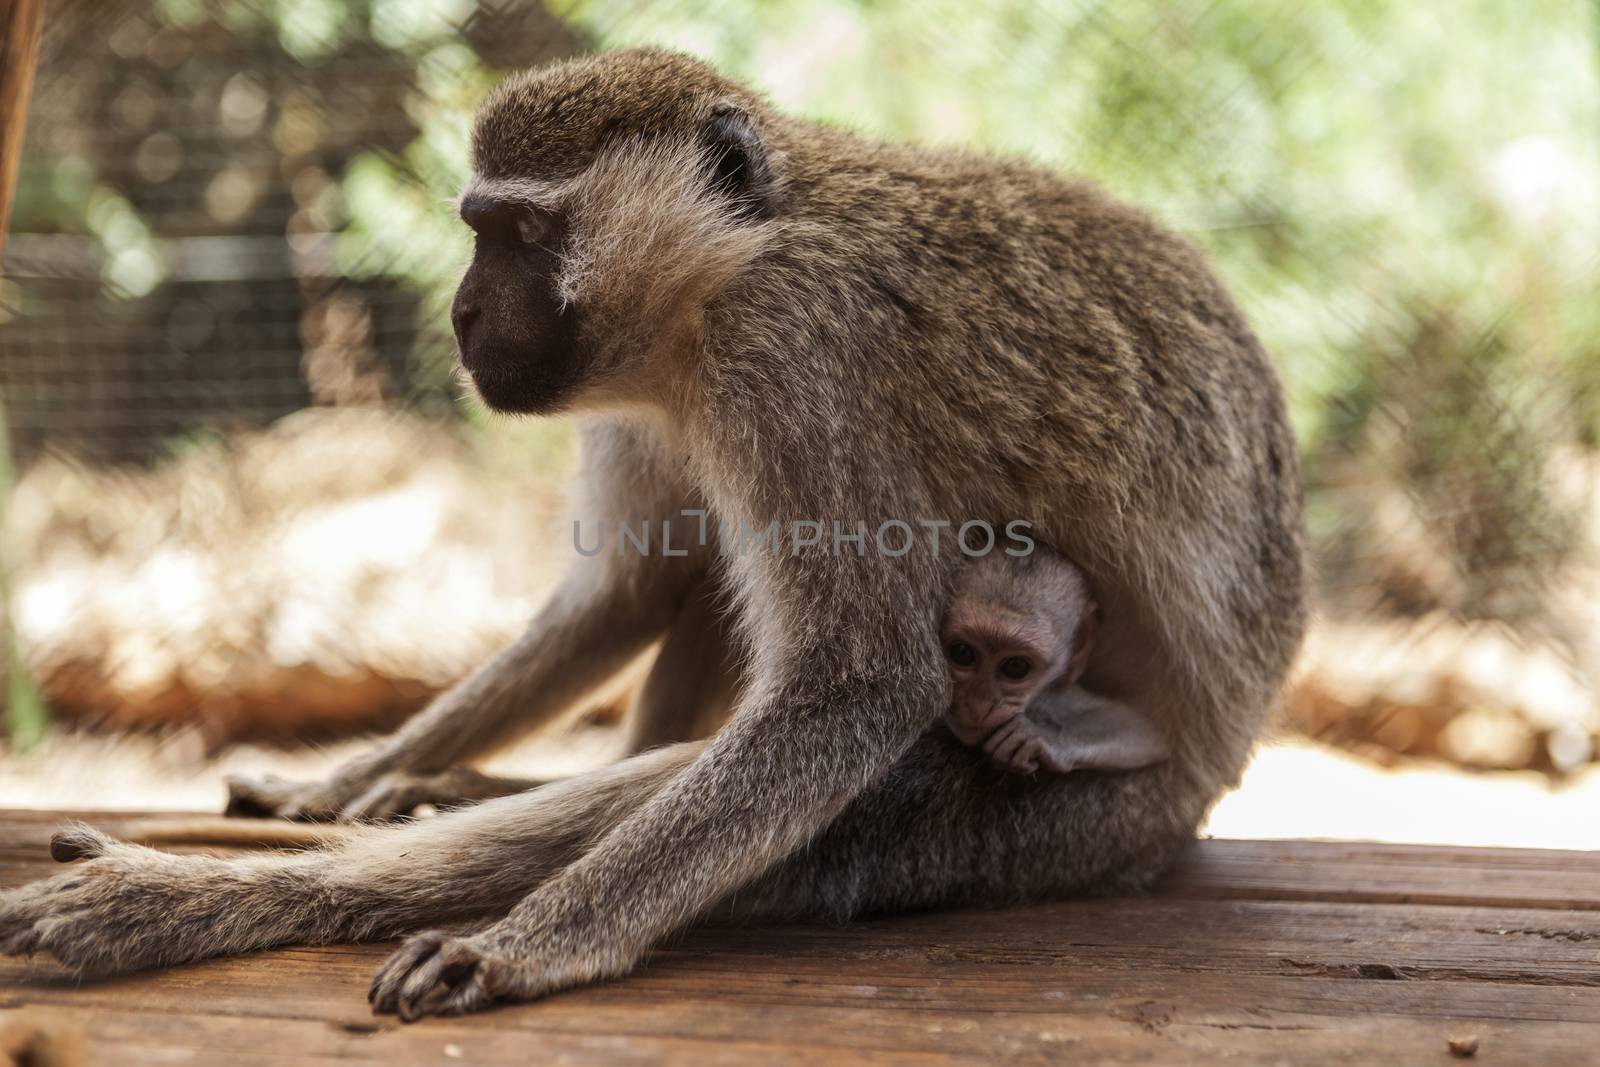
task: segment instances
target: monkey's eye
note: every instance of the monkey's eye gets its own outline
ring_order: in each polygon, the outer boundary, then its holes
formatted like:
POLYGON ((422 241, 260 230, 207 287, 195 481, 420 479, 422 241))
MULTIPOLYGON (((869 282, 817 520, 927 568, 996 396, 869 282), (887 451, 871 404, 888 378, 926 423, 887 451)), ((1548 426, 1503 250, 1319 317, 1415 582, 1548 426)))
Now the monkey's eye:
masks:
POLYGON ((999 668, 1001 674, 1010 679, 1020 679, 1026 677, 1031 671, 1031 664, 1025 657, 1013 656, 1002 661, 999 668))
POLYGON ((947 656, 951 663, 959 667, 970 667, 977 661, 977 654, 971 645, 962 641, 954 641, 946 649, 947 656))
POLYGON ((518 236, 524 244, 546 246, 555 242, 556 227, 553 217, 547 213, 531 210, 523 210, 516 213, 516 227, 518 236))

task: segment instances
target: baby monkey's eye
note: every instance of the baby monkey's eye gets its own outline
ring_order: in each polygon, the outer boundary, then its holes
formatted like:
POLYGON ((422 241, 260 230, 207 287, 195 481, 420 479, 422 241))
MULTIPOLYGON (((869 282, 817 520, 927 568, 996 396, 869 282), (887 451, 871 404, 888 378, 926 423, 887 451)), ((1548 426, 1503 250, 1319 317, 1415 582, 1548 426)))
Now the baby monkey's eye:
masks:
POLYGON ((962 641, 954 641, 946 649, 947 655, 951 663, 959 667, 970 667, 977 661, 977 653, 970 644, 962 641))
POLYGON ((1026 658, 1013 656, 1005 659, 1000 665, 1000 672, 1006 677, 1012 679, 1020 679, 1026 677, 1031 671, 1031 664, 1026 658))

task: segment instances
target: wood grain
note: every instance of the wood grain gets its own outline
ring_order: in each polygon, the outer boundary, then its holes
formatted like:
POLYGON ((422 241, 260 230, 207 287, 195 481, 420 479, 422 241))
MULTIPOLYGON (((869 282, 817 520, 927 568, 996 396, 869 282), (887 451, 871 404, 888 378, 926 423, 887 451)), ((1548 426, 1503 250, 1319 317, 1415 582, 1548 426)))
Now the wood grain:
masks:
MULTIPOLYGON (((364 988, 387 946, 290 949, 84 985, 46 960, 0 963, 0 1009, 87 1041, 91 1062, 275 1064, 385 1061, 390 1064, 600 1063, 633 1064, 1052 1062, 1141 1063, 1451 1063, 1448 1039, 1476 1035, 1480 1063, 1600 1063, 1600 854, 1297 842, 1205 841, 1158 896, 1042 905, 1004 911, 920 915, 851 925, 702 929, 661 950, 632 978, 463 1019, 432 1020, 409 1027, 367 1013, 364 988)), ((41 847, 62 813, 0 813, 0 880, 10 885, 53 869, 41 847)), ((81 816, 112 831, 129 816, 81 816)))

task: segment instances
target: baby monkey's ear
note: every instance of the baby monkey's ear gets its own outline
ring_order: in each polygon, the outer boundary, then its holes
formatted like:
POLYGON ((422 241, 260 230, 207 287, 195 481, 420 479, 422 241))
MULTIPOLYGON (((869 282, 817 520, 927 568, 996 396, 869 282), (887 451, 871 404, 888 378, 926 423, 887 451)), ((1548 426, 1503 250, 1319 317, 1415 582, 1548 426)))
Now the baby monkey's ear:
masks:
POLYGON ((747 113, 736 105, 724 103, 717 106, 703 128, 702 137, 710 170, 711 187, 729 202, 738 216, 751 219, 767 219, 775 213, 773 175, 765 145, 747 113))

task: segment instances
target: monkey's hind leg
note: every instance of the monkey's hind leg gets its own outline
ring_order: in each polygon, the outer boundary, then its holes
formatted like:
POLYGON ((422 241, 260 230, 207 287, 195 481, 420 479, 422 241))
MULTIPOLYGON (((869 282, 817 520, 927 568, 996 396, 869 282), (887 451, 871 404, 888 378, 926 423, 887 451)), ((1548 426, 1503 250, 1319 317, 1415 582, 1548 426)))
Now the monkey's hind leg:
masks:
POLYGON ((865 914, 970 906, 987 907, 1070 896, 1143 891, 1172 863, 1192 836, 1204 807, 1175 805, 1166 764, 1123 773, 1025 776, 996 767, 940 727, 926 734, 884 778, 861 795, 818 837, 726 901, 716 914, 725 918, 775 920, 806 918, 840 922, 865 914))
POLYGON ((297 940, 327 940, 313 931, 318 878, 304 862, 279 856, 230 861, 206 856, 179 856, 116 841, 81 824, 56 833, 50 851, 58 861, 84 860, 63 873, 0 894, 0 954, 21 955, 43 950, 88 975, 177 963, 297 940))
MULTIPOLYGON (((625 753, 633 755, 670 744, 700 739, 712 733, 728 716, 741 680, 740 664, 730 621, 718 600, 714 581, 707 577, 691 591, 663 641, 641 689, 628 713, 625 753)), ((383 775, 345 808, 343 817, 356 823, 410 815, 422 804, 445 809, 524 792, 550 783, 546 780, 489 776, 470 767, 456 767, 433 773, 391 772, 383 775)), ((256 798, 249 783, 238 782, 230 796, 227 815, 273 815, 272 797, 256 798)))
MULTIPOLYGON (((923 736, 902 759, 810 842, 687 922, 698 918, 846 920, 860 915, 945 907, 994 906, 1069 895, 1142 890, 1169 865, 1192 835, 1202 809, 1178 809, 1163 766, 1119 775, 1092 774, 1028 778, 996 768, 940 726, 923 736)), ((476 1010, 498 999, 526 999, 530 984, 546 991, 605 977, 610 960, 589 950, 573 951, 574 929, 558 911, 555 920, 527 921, 528 899, 504 918, 468 936, 429 931, 410 938, 379 968, 369 996, 376 1010, 397 1012, 403 1020, 476 1010), (516 937, 537 938, 554 951, 524 952, 516 937)), ((563 870, 560 880, 571 880, 582 864, 563 870)))

